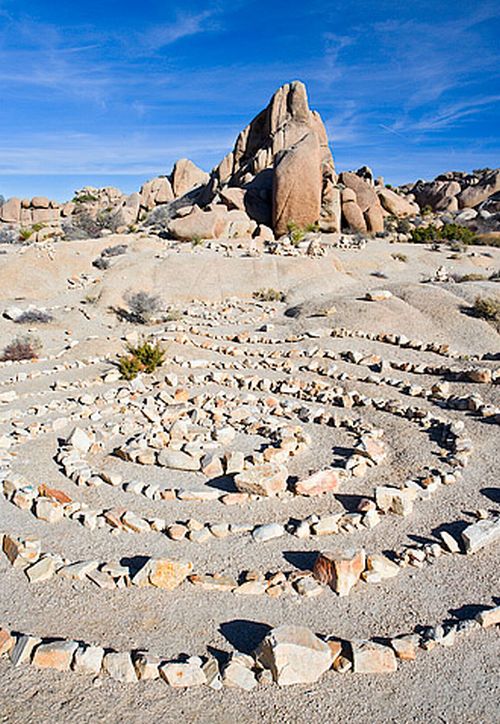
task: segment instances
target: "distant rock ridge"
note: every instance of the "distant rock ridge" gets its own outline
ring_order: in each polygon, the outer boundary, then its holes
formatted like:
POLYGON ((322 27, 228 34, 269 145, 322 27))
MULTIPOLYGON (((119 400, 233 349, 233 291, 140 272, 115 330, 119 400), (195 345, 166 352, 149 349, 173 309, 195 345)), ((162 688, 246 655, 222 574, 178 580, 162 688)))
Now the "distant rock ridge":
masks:
POLYGON ((0 199, 0 240, 40 240, 51 235, 69 238, 89 238, 113 231, 135 231, 138 224, 161 226, 173 239, 186 240, 194 238, 251 237, 257 240, 271 240, 284 236, 293 228, 305 231, 316 229, 329 234, 347 230, 364 234, 381 234, 387 229, 387 219, 415 218, 418 226, 421 209, 446 214, 454 214, 460 223, 474 224, 496 230, 500 225, 500 169, 484 169, 470 173, 448 172, 431 181, 420 180, 394 189, 384 185, 383 179, 376 179, 368 166, 337 175, 325 127, 318 112, 310 109, 305 85, 297 80, 279 87, 263 110, 238 134, 233 148, 208 174, 186 158, 178 160, 170 173, 146 181, 138 192, 127 195, 112 187, 101 189, 87 187, 75 193, 73 200, 61 205, 44 197, 0 199))

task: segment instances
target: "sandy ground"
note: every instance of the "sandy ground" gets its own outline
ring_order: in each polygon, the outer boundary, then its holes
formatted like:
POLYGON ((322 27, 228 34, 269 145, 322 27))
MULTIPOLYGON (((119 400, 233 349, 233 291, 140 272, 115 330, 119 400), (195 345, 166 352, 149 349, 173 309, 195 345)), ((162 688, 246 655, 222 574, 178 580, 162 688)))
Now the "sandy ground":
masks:
MULTIPOLYGON (((499 295, 496 282, 425 283, 443 263, 450 272, 490 274, 500 268, 500 251, 482 247, 451 260, 449 250, 431 251, 428 247, 372 241, 363 251, 335 249, 322 258, 227 257, 205 250, 170 251, 159 241, 127 236, 41 248, 8 248, 0 258, 0 297, 3 307, 33 303, 53 309, 55 321, 35 329, 44 344, 44 353, 56 354, 72 339, 80 343, 62 355, 62 362, 123 349, 123 336, 138 328, 109 312, 127 289, 149 289, 180 310, 193 298, 217 302, 230 295, 249 299, 256 288, 271 287, 287 292, 287 303, 276 307, 273 335, 332 326, 398 333, 428 341, 445 342, 462 354, 490 356, 481 364, 495 370, 500 352, 499 335, 493 326, 466 313, 476 296, 499 295), (128 242, 128 254, 115 259, 110 269, 101 273, 90 264, 106 245, 128 242), (370 288, 390 289, 394 297, 382 303, 364 302, 363 295, 370 288), (336 312, 327 318, 310 315, 323 304, 334 305, 336 312), (392 258, 394 252, 406 254, 406 263, 392 258), (283 313, 288 307, 295 307, 294 317, 283 313)), ((252 650, 268 627, 291 622, 345 638, 383 637, 413 631, 415 627, 473 615, 479 607, 500 603, 498 581, 498 548, 491 547, 473 556, 447 556, 420 570, 407 567, 400 576, 377 585, 359 587, 344 599, 327 592, 317 598, 284 597, 277 599, 200 591, 186 585, 170 594, 155 588, 107 591, 58 577, 33 585, 1 555, 0 622, 11 629, 40 635, 72 638, 122 650, 143 648, 163 656, 252 650)), ((287 687, 260 686, 248 693, 236 688, 215 692, 205 687, 178 692, 160 681, 122 684, 109 679, 38 670, 33 666, 12 667, 6 658, 0 660, 2 687, 0 714, 3 722, 175 722, 304 722, 308 721, 492 723, 500 720, 498 670, 499 628, 476 632, 450 648, 438 647, 387 675, 326 674, 315 685, 287 687)), ((91 531, 68 519, 55 525, 40 521, 0 498, 0 531, 39 537, 45 549, 59 552, 74 560, 98 557, 101 561, 139 555, 189 557, 198 569, 232 573, 253 568, 267 570, 307 565, 320 548, 327 549, 339 541, 285 537, 259 545, 244 536, 202 545, 175 543, 160 534, 111 536, 107 529, 91 531)), ((449 411, 450 418, 464 420, 475 451, 460 483, 442 489, 429 501, 420 501, 410 518, 389 517, 373 530, 357 531, 348 541, 374 552, 388 551, 416 540, 431 540, 444 525, 455 531, 472 521, 475 509, 499 510, 498 427, 466 413, 449 411)), ((235 509, 213 504, 154 502, 106 486, 96 489, 76 488, 53 461, 58 439, 55 433, 21 446, 13 468, 36 483, 47 482, 99 508, 126 504, 137 513, 184 519, 193 516, 209 521, 268 522, 337 508, 335 499, 295 499, 284 506, 274 499, 235 509)), ((388 461, 342 492, 343 496, 370 494, 376 484, 398 484, 424 465, 432 469, 437 453, 436 443, 410 423, 372 410, 365 418, 383 428, 391 451, 388 461)), ((311 449, 295 463, 294 474, 331 461, 332 450, 350 445, 346 432, 306 425, 313 438, 311 449)), ((134 479, 199 488, 203 476, 107 460, 102 463, 134 479)), ((388 359, 443 363, 438 356, 365 340, 329 339, 330 349, 375 352, 388 359)), ((26 411, 35 399, 46 402, 79 394, 50 389, 53 376, 15 384, 19 398, 10 406, 26 411)), ((479 394, 490 404, 500 404, 498 386, 451 382, 453 393, 479 394)), ((62 373, 57 379, 92 379, 111 366, 105 363, 62 373)), ((2 317, 0 321, 0 347, 25 329, 2 317)), ((212 328, 212 332, 258 328, 238 319, 212 328)), ((394 375, 429 388, 436 378, 401 372, 394 375)), ((29 365, 14 365, 0 369, 0 383, 29 365)), ((377 394, 409 402, 396 388, 377 388, 377 394)), ((352 387, 375 395, 373 385, 349 383, 352 387)), ((356 366, 339 362, 339 368, 358 373, 356 366)), ((39 362, 40 369, 53 367, 53 362, 39 362)), ((171 344, 169 354, 183 351, 171 344)), ((418 400, 432 411, 432 402, 418 400)), ((6 420, 0 432, 12 429, 6 420)), ((94 388, 101 395, 106 385, 94 388)))

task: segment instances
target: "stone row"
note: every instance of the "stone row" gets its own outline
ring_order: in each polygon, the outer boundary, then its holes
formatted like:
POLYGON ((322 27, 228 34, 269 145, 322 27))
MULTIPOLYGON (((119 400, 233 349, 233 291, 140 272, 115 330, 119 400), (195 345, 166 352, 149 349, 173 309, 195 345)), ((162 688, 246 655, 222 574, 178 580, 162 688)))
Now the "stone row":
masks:
POLYGON ((413 662, 420 651, 430 651, 440 646, 449 647, 475 632, 497 626, 500 622, 500 607, 484 607, 474 618, 450 621, 434 626, 420 627, 419 633, 407 633, 394 636, 381 643, 379 638, 346 640, 330 635, 318 636, 306 627, 285 625, 269 630, 251 656, 233 651, 222 665, 210 654, 203 656, 184 656, 174 661, 143 650, 117 651, 74 639, 46 638, 0 628, 0 656, 8 657, 13 666, 32 665, 39 669, 49 669, 93 676, 106 676, 123 683, 161 679, 170 686, 181 689, 205 685, 216 691, 225 688, 251 690, 257 686, 274 683, 280 686, 313 683, 328 671, 333 674, 370 674, 391 673, 397 670, 399 662, 413 662))

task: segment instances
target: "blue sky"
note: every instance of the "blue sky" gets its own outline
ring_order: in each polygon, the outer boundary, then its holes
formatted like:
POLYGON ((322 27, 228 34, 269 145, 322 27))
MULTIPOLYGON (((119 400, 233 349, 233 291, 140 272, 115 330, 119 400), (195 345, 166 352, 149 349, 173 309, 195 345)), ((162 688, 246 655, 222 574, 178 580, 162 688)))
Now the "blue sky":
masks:
POLYGON ((338 171, 367 164, 392 183, 433 176, 442 171, 500 165, 498 132, 500 109, 500 4, 494 0, 360 0, 342 1, 252 0, 141 0, 89 0, 79 3, 57 0, 0 0, 0 192, 3 196, 45 194, 58 199, 69 198, 76 187, 113 184, 130 193, 146 179, 170 171, 174 159, 187 156, 209 171, 232 146, 237 133, 268 101, 275 89, 284 82, 301 78, 308 86, 311 106, 319 110, 327 126, 338 171))

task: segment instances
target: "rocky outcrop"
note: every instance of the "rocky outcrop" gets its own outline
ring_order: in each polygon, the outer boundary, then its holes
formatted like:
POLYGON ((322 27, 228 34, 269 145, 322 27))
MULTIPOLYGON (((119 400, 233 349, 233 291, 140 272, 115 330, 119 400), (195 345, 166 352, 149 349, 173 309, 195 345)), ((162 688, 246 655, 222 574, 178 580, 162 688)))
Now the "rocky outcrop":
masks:
POLYGON ((188 159, 184 158, 178 160, 174 165, 170 178, 171 187, 173 191, 173 197, 178 198, 183 196, 194 189, 205 185, 209 179, 209 174, 201 169, 188 159))
POLYGON ((413 216, 417 215, 420 211, 418 204, 410 201, 394 191, 383 186, 380 186, 376 191, 382 206, 388 213, 398 218, 413 216))
POLYGON ((492 196, 500 190, 500 169, 481 169, 471 173, 457 172, 449 172, 440 175, 431 181, 418 180, 414 183, 399 187, 403 193, 411 194, 421 208, 428 207, 435 211, 455 212, 465 208, 478 208, 492 196))
POLYGON ((299 223, 296 199, 298 194, 297 185, 302 184, 303 193, 307 193, 307 223, 319 222, 324 230, 333 231, 340 229, 339 200, 333 159, 328 143, 327 134, 319 114, 310 110, 305 86, 298 80, 281 87, 273 96, 269 104, 239 135, 233 149, 212 172, 207 191, 208 199, 224 198, 226 189, 236 187, 244 191, 244 206, 250 217, 263 224, 276 223, 275 233, 284 233, 289 222, 299 223), (307 179, 311 181, 312 187, 291 175, 289 167, 307 167, 307 179), (304 148, 313 149, 314 161, 305 159, 304 148), (289 197, 290 203, 283 201, 289 197))
POLYGON ((350 172, 343 172, 339 177, 339 181, 345 188, 342 194, 342 213, 345 224, 355 231, 376 233, 384 231, 384 213, 378 196, 370 182, 363 177, 364 168, 360 170, 361 174, 350 172))
POLYGON ((12 224, 18 224, 24 227, 28 228, 35 224, 57 222, 61 215, 62 211, 61 204, 55 201, 51 201, 45 197, 38 196, 31 199, 21 199, 14 197, 9 199, 0 206, 0 221, 12 224))
POLYGON ((223 237, 232 238, 250 236, 255 231, 257 224, 248 217, 245 212, 234 210, 228 211, 223 205, 204 212, 196 205, 189 214, 168 221, 167 230, 173 238, 183 241, 192 241, 198 238, 203 239, 215 239, 223 237))

